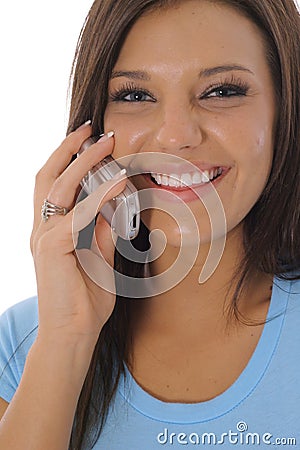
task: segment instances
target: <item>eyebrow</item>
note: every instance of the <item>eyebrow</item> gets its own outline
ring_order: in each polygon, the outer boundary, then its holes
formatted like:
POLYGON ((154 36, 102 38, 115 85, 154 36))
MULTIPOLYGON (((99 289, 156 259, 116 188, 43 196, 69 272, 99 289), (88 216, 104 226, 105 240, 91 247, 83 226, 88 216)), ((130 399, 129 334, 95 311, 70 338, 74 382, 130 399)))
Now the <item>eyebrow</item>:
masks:
POLYGON ((125 77, 138 80, 150 81, 151 79, 151 77, 147 72, 138 70, 136 71, 113 71, 111 77, 111 79, 119 77, 125 77))
MULTIPOLYGON (((251 70, 243 66, 236 64, 229 64, 225 65, 222 65, 214 67, 203 69, 199 73, 199 78, 205 77, 209 77, 220 73, 232 71, 244 71, 249 73, 254 74, 251 70)), ((138 70, 133 71, 112 71, 111 79, 120 77, 124 77, 136 80, 148 81, 152 80, 150 74, 144 71, 138 70)))
POLYGON ((221 73, 225 72, 234 71, 244 71, 250 73, 254 75, 254 73, 249 69, 243 66, 235 64, 229 64, 227 65, 223 65, 205 69, 201 70, 199 74, 199 77, 207 77, 221 73))

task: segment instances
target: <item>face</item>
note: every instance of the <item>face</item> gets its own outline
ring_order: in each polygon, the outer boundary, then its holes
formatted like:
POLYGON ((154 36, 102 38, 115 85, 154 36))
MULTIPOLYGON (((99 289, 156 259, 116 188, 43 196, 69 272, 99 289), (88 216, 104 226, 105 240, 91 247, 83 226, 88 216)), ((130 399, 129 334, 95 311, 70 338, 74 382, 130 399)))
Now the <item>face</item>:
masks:
MULTIPOLYGON (((115 130, 115 147, 113 155, 116 159, 129 154, 142 155, 142 171, 154 175, 136 175, 133 180, 139 190, 152 188, 161 193, 176 193, 172 208, 182 209, 182 200, 195 217, 203 243, 211 239, 209 218, 204 204, 208 186, 212 186, 219 196, 225 212, 228 233, 238 228, 261 194, 267 182, 271 168, 273 152, 273 133, 275 117, 274 87, 266 60, 264 43, 260 32, 253 23, 230 7, 204 1, 186 1, 171 9, 149 13, 138 20, 129 32, 113 71, 109 86, 109 100, 105 115, 105 130, 115 130), (201 180, 187 163, 192 163, 204 176, 201 180), (191 183, 203 199, 203 203, 186 185, 191 183)), ((162 210, 153 209, 145 212, 143 218, 150 229, 159 228, 165 232, 169 242, 175 246, 179 245, 180 232, 174 220, 162 210)), ((194 233, 186 227, 185 233, 194 233)))

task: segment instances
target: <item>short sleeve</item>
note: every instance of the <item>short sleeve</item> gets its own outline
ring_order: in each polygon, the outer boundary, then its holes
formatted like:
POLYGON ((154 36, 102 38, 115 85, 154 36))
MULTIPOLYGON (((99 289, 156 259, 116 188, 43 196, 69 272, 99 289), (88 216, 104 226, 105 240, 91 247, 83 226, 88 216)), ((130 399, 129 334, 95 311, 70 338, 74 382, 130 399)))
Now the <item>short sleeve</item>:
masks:
POLYGON ((27 355, 36 337, 38 324, 37 298, 33 297, 11 307, 0 316, 0 397, 6 401, 10 402, 20 382, 24 368, 27 355))

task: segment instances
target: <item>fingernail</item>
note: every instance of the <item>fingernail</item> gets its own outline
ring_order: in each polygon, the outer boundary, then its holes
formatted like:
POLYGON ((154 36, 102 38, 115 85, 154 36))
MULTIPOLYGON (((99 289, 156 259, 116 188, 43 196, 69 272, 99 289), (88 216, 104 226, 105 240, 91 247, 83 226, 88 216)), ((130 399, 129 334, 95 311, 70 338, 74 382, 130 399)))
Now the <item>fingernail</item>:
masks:
POLYGON ((110 132, 100 135, 100 139, 96 142, 104 142, 111 138, 113 135, 114 137, 114 131, 110 131, 110 132))
POLYGON ((77 128, 77 130, 79 130, 91 124, 91 120, 87 120, 86 122, 77 128))
POLYGON ((119 170, 121 171, 117 173, 117 174, 113 176, 112 180, 119 180, 117 179, 122 178, 125 174, 126 176, 126 169, 124 168, 125 169, 119 170))

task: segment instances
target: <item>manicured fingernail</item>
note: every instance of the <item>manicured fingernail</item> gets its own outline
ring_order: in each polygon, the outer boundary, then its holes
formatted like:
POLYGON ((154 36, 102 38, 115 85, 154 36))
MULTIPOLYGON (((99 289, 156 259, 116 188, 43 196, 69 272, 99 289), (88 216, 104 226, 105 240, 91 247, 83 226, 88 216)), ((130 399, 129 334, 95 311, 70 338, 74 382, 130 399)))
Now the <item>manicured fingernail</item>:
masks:
POLYGON ((100 139, 96 142, 104 142, 111 138, 113 135, 114 137, 114 131, 110 131, 110 132, 100 135, 100 139))
POLYGON ((91 120, 87 120, 86 122, 77 128, 79 130, 91 124, 91 120))
POLYGON ((113 180, 119 180, 117 179, 124 177, 122 176, 126 175, 126 170, 125 168, 121 170, 119 171, 121 172, 119 172, 115 175, 114 176, 112 179, 113 180))

